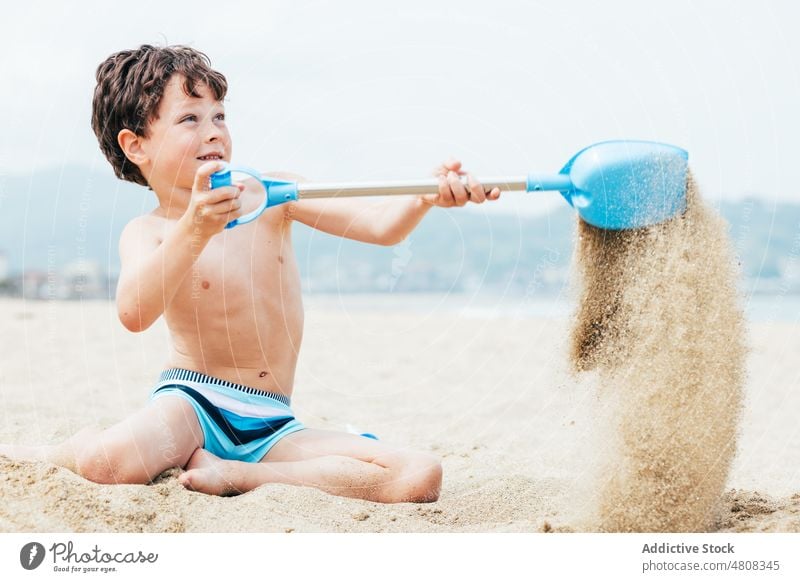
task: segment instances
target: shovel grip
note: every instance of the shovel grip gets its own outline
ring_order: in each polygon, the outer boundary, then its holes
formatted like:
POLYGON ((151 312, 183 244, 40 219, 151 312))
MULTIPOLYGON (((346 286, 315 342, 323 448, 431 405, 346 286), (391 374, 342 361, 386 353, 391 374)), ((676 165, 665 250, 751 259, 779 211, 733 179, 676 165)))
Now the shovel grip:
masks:
POLYGON ((262 177, 258 171, 242 166, 227 165, 224 169, 210 175, 210 185, 212 189, 224 186, 232 185, 231 174, 236 172, 247 174, 260 182, 265 192, 264 200, 256 209, 228 223, 225 227, 227 229, 256 220, 268 207, 274 206, 297 199, 297 186, 295 182, 276 179, 268 177, 262 177))

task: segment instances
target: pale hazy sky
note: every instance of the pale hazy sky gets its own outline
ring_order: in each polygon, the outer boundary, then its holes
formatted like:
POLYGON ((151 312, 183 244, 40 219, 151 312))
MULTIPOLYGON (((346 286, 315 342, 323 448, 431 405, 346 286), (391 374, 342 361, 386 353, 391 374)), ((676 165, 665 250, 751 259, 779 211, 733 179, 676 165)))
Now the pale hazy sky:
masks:
MULTIPOLYGON (((89 124, 95 67, 110 53, 144 43, 188 44, 206 52, 231 84, 226 112, 234 138, 234 161, 261 169, 294 171, 314 180, 423 178, 447 155, 459 156, 476 175, 523 174, 529 171, 557 171, 575 151, 597 141, 625 138, 670 142, 689 149, 692 165, 707 196, 733 198, 755 193, 770 201, 798 199, 800 156, 800 42, 796 33, 800 12, 795 2, 647 1, 436 2, 432 0, 304 2, 103 2, 15 2, 4 10, 0 49, 2 128, 0 135, 0 174, 22 173, 71 162, 106 167, 89 124)), ((530 210, 557 198, 501 200, 504 210, 530 210)))

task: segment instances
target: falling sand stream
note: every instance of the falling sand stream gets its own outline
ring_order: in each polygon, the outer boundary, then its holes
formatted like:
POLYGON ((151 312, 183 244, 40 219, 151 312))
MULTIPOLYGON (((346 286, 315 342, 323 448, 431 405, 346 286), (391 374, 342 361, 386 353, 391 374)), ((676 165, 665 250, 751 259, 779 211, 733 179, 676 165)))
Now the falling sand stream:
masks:
POLYGON ((690 174, 687 180, 687 209, 683 214, 654 227, 623 231, 602 230, 579 221, 576 263, 580 298, 571 336, 570 363, 576 373, 590 372, 597 375, 599 400, 605 411, 607 442, 591 529, 603 531, 651 531, 674 532, 713 530, 735 449, 745 372, 744 324, 736 290, 736 274, 724 220, 704 204, 690 174))

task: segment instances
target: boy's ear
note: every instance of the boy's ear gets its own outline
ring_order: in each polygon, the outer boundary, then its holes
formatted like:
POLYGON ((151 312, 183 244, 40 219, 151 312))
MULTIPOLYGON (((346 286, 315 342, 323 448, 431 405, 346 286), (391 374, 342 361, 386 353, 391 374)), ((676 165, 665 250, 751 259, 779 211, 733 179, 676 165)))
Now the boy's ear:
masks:
POLYGON ((117 136, 118 144, 129 161, 130 161, 138 166, 147 161, 147 156, 142 146, 142 138, 129 129, 122 129, 117 136))

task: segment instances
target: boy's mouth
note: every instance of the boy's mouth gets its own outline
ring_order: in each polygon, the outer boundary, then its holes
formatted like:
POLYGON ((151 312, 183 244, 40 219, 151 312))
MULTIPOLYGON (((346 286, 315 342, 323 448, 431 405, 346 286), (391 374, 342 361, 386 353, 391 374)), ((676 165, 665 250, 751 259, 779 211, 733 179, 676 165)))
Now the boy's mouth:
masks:
POLYGON ((216 161, 224 159, 222 154, 206 154, 208 155, 201 156, 197 158, 198 160, 207 161, 216 161))

